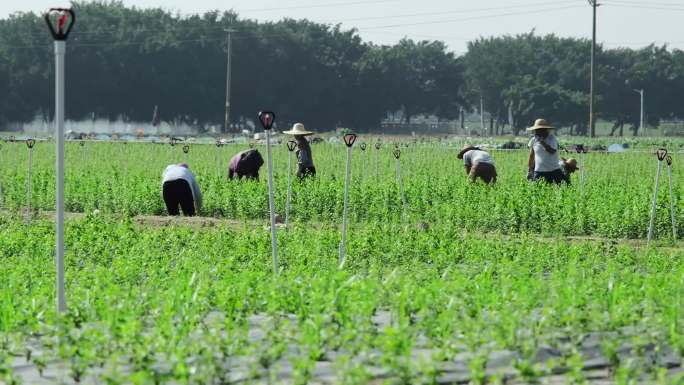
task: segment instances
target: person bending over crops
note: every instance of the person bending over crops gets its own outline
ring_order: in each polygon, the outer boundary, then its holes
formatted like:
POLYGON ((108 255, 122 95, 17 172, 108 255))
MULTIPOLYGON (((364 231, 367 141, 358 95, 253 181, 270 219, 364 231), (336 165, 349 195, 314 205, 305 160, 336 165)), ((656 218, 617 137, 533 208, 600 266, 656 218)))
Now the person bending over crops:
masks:
POLYGON ((479 178, 487 184, 495 183, 497 178, 497 174, 494 160, 491 158, 490 154, 476 147, 466 144, 457 157, 464 160, 465 171, 470 181, 474 183, 477 178, 479 178))
POLYGON ((168 165, 164 171, 162 182, 162 195, 169 214, 173 216, 179 215, 179 205, 185 216, 193 216, 200 211, 202 204, 202 195, 193 173, 189 170, 189 166, 185 163, 176 165, 168 165))
POLYGON ((232 180, 236 175, 238 179, 242 179, 244 177, 248 179, 258 179, 259 175, 259 169, 264 163, 263 158, 257 149, 248 149, 237 154, 230 160, 228 171, 228 178, 232 180))
POLYGON ((565 176, 559 165, 558 144, 558 140, 550 131, 555 128, 543 119, 537 119, 532 127, 527 128, 527 131, 531 131, 535 133, 528 145, 530 149, 528 164, 528 179, 533 181, 542 180, 548 183, 552 183, 559 184, 565 181, 565 176))
POLYGON ((579 170, 576 159, 572 158, 567 159, 561 158, 559 165, 564 176, 564 180, 568 185, 571 184, 571 177, 570 179, 571 174, 579 170))
POLYGON ((310 144, 305 137, 314 134, 310 131, 307 131, 302 123, 297 123, 288 131, 283 131, 284 134, 293 135, 298 147, 297 153, 298 165, 297 176, 301 179, 311 176, 315 176, 316 170, 314 166, 310 144))

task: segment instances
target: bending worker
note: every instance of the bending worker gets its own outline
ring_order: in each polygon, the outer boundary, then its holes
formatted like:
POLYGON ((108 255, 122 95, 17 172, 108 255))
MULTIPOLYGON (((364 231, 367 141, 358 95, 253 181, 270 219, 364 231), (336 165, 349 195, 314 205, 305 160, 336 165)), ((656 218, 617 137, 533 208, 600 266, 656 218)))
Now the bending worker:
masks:
POLYGON ((305 137, 314 134, 310 131, 307 131, 302 123, 297 123, 288 131, 283 131, 284 134, 293 135, 298 147, 297 153, 298 165, 297 175, 301 180, 309 176, 316 176, 316 170, 313 163, 312 154, 310 144, 305 137))
POLYGON ((457 157, 464 160, 465 171, 470 181, 473 182, 478 178, 482 179, 486 184, 495 183, 497 178, 497 174, 494 160, 491 158, 490 154, 476 147, 466 144, 457 157))
POLYGON ((163 174, 162 187, 162 195, 169 214, 173 216, 179 215, 179 205, 185 216, 193 216, 200 211, 202 204, 202 195, 194 175, 189 169, 188 165, 184 163, 182 164, 167 166, 163 174))
POLYGON ((527 131, 532 131, 534 135, 529 142, 530 152, 528 162, 528 179, 533 181, 542 180, 548 183, 560 184, 566 180, 565 176, 559 165, 558 142, 557 138, 550 132, 555 128, 543 119, 537 119, 532 127, 527 128, 527 131))
POLYGON ((228 171, 228 178, 232 180, 236 175, 238 179, 242 179, 244 177, 248 179, 258 179, 260 167, 264 164, 264 160, 258 150, 254 149, 248 149, 237 154, 230 160, 228 171))

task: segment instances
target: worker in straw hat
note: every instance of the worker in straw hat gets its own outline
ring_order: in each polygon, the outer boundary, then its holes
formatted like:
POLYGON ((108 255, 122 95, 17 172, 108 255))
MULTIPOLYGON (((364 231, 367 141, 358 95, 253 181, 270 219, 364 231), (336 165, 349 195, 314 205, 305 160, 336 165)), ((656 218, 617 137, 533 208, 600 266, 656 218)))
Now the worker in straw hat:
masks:
POLYGON ((559 144, 555 135, 550 131, 554 129, 545 119, 537 119, 532 127, 527 128, 527 132, 533 132, 534 136, 530 140, 528 145, 530 149, 528 164, 528 179, 533 181, 542 180, 548 183, 560 184, 566 180, 565 175, 559 165, 559 156, 558 152, 559 144))
POLYGON ((169 215, 176 216, 180 215, 179 205, 185 216, 193 216, 200 211, 202 204, 202 195, 198 184, 193 173, 189 170, 189 166, 185 163, 180 164, 174 164, 167 166, 163 173, 162 182, 162 196, 168 211, 169 215))
POLYGON ((486 184, 494 183, 496 182, 497 174, 494 160, 492 158, 489 153, 469 144, 466 144, 456 157, 459 159, 463 159, 466 173, 470 181, 473 182, 478 178, 482 179, 486 184))
POLYGON ((566 159, 561 157, 559 163, 559 165, 564 176, 564 180, 567 184, 571 183, 570 175, 575 172, 580 169, 577 165, 577 160, 573 158, 566 159))
POLYGON ((306 137, 311 135, 314 133, 306 130, 305 126, 301 123, 297 123, 288 131, 283 131, 284 134, 293 135, 298 147, 297 153, 298 165, 297 175, 301 180, 309 176, 315 176, 316 170, 314 166, 310 144, 306 137))

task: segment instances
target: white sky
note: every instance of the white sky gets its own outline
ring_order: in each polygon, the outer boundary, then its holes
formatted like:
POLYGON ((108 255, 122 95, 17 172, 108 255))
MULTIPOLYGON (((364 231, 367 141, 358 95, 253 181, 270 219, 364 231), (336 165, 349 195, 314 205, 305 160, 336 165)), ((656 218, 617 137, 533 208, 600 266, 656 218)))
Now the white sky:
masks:
MULTIPOLYGON (((356 27, 364 40, 379 43, 393 43, 404 37, 416 39, 436 39, 445 41, 454 52, 461 53, 465 51, 467 41, 482 36, 524 33, 535 29, 539 34, 554 33, 560 36, 591 37, 591 8, 586 0, 483 0, 475 1, 453 0, 237 0, 230 1, 212 0, 124 0, 124 4, 142 7, 159 7, 183 13, 194 13, 217 9, 221 10, 234 9, 244 18, 263 20, 277 20, 284 17, 303 18, 331 24, 342 23, 345 28, 356 27)), ((667 43, 672 47, 684 49, 684 0, 603 0, 599 9, 598 39, 608 47, 624 46, 637 48, 653 42, 658 44, 667 43)), ((0 0, 0 17, 3 18, 14 12, 21 11, 41 12, 52 6, 69 5, 67 0, 0 0)))

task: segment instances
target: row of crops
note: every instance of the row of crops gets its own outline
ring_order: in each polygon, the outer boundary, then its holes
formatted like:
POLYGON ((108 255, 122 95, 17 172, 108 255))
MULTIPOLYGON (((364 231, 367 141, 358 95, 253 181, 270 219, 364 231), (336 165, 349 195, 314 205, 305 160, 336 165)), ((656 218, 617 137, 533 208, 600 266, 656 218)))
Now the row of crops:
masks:
MULTIPOLYGON (((525 180, 527 156, 525 151, 495 151, 494 155, 499 175, 499 184, 493 188, 466 183, 461 163, 455 158, 456 148, 444 146, 418 146, 402 147, 402 175, 407 206, 403 206, 395 173, 396 168, 391 145, 386 144, 377 151, 372 145, 365 151, 355 148, 352 166, 353 181, 350 191, 350 213, 352 221, 365 222, 399 221, 402 217, 414 223, 449 223, 474 231, 511 234, 528 232, 559 235, 646 238, 656 170, 656 158, 647 152, 614 154, 594 153, 583 155, 583 184, 575 173, 573 187, 559 188, 529 183, 525 180)), ((187 161, 197 177, 205 198, 204 216, 238 219, 266 218, 268 214, 267 189, 264 169, 261 182, 227 182, 227 163, 232 155, 245 147, 194 145, 184 154, 181 146, 145 144, 72 143, 67 146, 66 211, 87 212, 97 209, 109 213, 164 215, 165 208, 160 196, 160 174, 167 164, 187 161)), ((23 143, 7 143, 0 151, 1 204, 6 208, 17 209, 29 206, 35 209, 52 210, 54 206, 54 150, 48 143, 39 143, 34 147, 30 205, 27 201, 28 152, 23 143)), ((339 222, 343 206, 344 162, 345 152, 342 145, 314 145, 314 157, 320 177, 293 186, 291 219, 302 223, 339 222)), ((276 206, 281 216, 284 210, 287 188, 287 150, 284 146, 274 151, 276 206)), ((667 183, 663 183, 657 209, 656 236, 661 237, 671 234, 667 183)), ((681 154, 674 153, 673 188, 677 214, 684 212, 684 175, 681 154)), ((679 234, 684 234, 684 219, 677 223, 679 234)))
MULTIPOLYGON (((67 144, 66 201, 68 211, 84 213, 66 221, 66 281, 68 313, 55 312, 54 224, 50 218, 54 205, 54 147, 42 141, 33 148, 30 203, 34 216, 26 222, 28 151, 24 143, 4 143, 0 151, 0 369, 0 384, 429 384, 682 384, 684 348, 684 253, 681 242, 672 241, 666 173, 656 205, 656 242, 645 247, 657 162, 652 153, 584 154, 583 184, 575 173, 572 186, 556 187, 526 182, 526 151, 493 151, 500 176, 496 186, 470 185, 456 156, 458 146, 424 145, 400 146, 405 206, 400 195, 392 144, 354 148, 346 265, 338 265, 346 150, 343 145, 321 144, 312 146, 318 177, 294 184, 289 231, 279 231, 280 274, 273 275, 265 169, 259 182, 226 180, 228 158, 244 147, 191 145, 186 156, 181 146, 127 143, 71 143, 67 144), (136 215, 165 215, 160 193, 161 173, 167 164, 188 161, 204 193, 204 213, 215 226, 180 218, 167 227, 141 223, 136 215)), ((274 148, 276 207, 281 215, 286 204, 288 151, 283 147, 274 148)), ((679 234, 684 233, 682 155, 674 152, 673 183, 679 234)))

